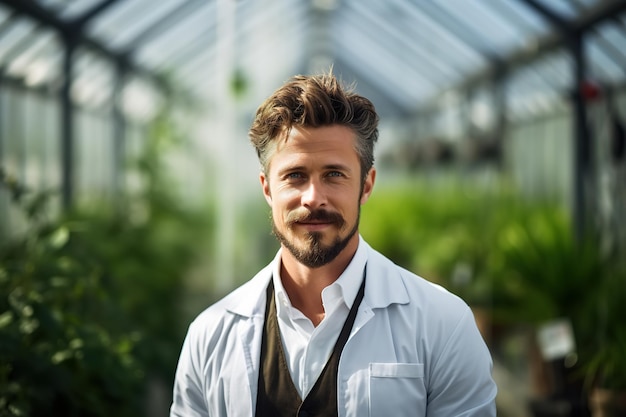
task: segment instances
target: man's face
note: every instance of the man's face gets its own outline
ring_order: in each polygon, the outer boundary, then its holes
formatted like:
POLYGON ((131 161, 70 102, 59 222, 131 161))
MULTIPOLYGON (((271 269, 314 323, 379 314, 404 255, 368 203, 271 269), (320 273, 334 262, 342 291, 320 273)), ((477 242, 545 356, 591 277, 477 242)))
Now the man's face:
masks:
POLYGON ((360 205, 366 202, 372 190, 376 171, 371 168, 363 184, 359 159, 355 149, 355 135, 349 127, 333 125, 316 128, 294 127, 285 140, 279 139, 269 165, 267 173, 261 173, 260 177, 265 197, 272 210, 273 231, 284 247, 301 263, 313 268, 328 264, 350 243, 358 239, 357 235, 360 205))

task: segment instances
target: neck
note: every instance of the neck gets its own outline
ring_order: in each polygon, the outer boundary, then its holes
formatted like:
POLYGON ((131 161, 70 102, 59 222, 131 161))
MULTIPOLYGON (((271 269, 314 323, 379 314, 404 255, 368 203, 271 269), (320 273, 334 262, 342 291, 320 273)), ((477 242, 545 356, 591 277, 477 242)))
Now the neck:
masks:
POLYGON ((334 260, 327 264, 317 268, 311 268, 299 262, 283 247, 281 269, 281 281, 293 306, 299 310, 317 326, 322 320, 325 314, 321 296, 322 290, 336 281, 349 264, 357 250, 359 238, 357 234, 334 260))

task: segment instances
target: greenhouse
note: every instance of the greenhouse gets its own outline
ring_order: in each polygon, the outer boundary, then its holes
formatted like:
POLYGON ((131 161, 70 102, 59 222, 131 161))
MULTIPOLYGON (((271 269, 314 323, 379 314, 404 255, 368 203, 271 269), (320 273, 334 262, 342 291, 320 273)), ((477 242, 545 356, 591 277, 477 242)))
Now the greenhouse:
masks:
POLYGON ((251 278, 273 259, 281 245, 272 234, 271 212, 259 183, 260 163, 247 135, 259 105, 294 74, 333 74, 347 86, 372 101, 380 118, 374 193, 359 213, 359 233, 371 246, 402 267, 447 289, 467 302, 492 358, 499 417, 572 416, 607 417, 626 416, 626 191, 626 1, 620 0, 37 0, 0 0, 0 416, 169 416, 176 365, 189 324, 203 310, 251 278))

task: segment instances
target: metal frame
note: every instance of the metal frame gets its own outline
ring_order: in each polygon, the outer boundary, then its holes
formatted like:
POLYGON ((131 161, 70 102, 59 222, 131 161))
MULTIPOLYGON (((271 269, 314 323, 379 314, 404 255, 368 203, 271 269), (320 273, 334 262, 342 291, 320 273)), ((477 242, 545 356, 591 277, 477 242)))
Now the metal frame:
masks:
POLYGON ((585 236, 589 227, 589 213, 588 200, 592 191, 591 184, 593 173, 591 165, 593 159, 591 141, 587 119, 587 109, 581 89, 586 80, 587 69, 584 46, 584 40, 585 30, 576 28, 540 2, 536 0, 523 0, 523 2, 532 8, 549 21, 556 28, 563 38, 566 45, 574 60, 574 83, 572 96, 574 115, 574 182, 573 203, 574 229, 576 237, 580 240, 585 236))
MULTIPOLYGON (((12 8, 14 16, 24 15, 32 19, 40 26, 44 25, 57 31, 64 46, 62 69, 63 80, 59 93, 61 109, 61 198, 63 208, 67 210, 73 205, 74 195, 74 167, 73 163, 74 155, 74 110, 71 97, 74 69, 74 60, 76 51, 79 46, 84 46, 106 57, 123 69, 118 72, 118 76, 123 78, 123 74, 126 70, 135 72, 150 79, 158 85, 162 87, 167 84, 155 74, 133 63, 129 54, 115 52, 104 45, 87 36, 84 30, 87 24, 120 0, 104 0, 97 4, 80 16, 70 21, 64 21, 33 1, 15 0, 3 0, 3 3, 12 8)), ((114 103, 113 119, 116 136, 123 130, 124 125, 119 108, 119 103, 114 103)), ((115 84, 116 91, 113 95, 118 98, 123 82, 119 80, 115 84)), ((116 152, 122 152, 123 145, 116 142, 116 152)), ((121 163, 123 156, 116 154, 117 163, 121 163)), ((118 140, 123 142, 123 135, 118 140)))

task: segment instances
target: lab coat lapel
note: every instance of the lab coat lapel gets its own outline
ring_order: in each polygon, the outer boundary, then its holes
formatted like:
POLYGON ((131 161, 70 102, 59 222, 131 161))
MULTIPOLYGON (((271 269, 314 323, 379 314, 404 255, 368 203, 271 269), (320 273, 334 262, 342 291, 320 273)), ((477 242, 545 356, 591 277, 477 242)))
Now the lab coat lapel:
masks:
POLYGON ((258 383, 259 362, 260 350, 260 340, 262 325, 262 318, 256 317, 251 317, 239 327, 238 331, 239 341, 243 352, 244 360, 237 364, 232 364, 232 368, 236 370, 231 381, 232 384, 231 391, 237 393, 231 406, 233 410, 227 414, 229 415, 245 417, 254 415, 254 409, 256 402, 258 383))
POLYGON ((390 261, 367 245, 368 257, 366 268, 366 285, 364 298, 359 309, 351 334, 353 336, 375 316, 376 309, 385 308, 392 304, 405 304, 410 301, 407 290, 397 269, 390 261))
POLYGON ((241 302, 229 309, 231 313, 240 316, 240 320, 237 331, 238 339, 243 357, 238 363, 228 364, 233 370, 233 376, 231 380, 231 392, 238 393, 229 405, 230 409, 227 415, 246 417, 253 415, 256 402, 261 342, 266 300, 265 291, 271 277, 271 272, 270 268, 265 268, 254 277, 246 292, 241 295, 241 302))

